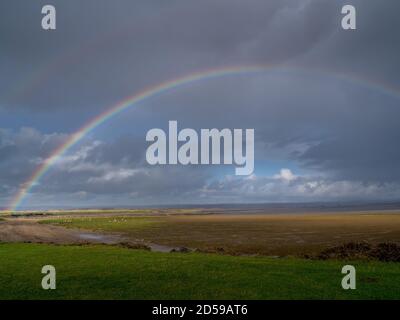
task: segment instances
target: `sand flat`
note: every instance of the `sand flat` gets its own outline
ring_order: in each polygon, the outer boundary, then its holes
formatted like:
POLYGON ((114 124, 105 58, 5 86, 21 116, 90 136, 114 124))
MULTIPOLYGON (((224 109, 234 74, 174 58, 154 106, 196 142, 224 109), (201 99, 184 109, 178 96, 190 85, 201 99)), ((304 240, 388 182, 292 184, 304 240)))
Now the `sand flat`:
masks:
POLYGON ((226 213, 210 214, 156 215, 152 214, 147 217, 139 217, 123 215, 121 219, 116 219, 114 213, 107 217, 104 213, 87 218, 80 216, 69 216, 67 220, 75 221, 68 229, 63 227, 62 220, 67 217, 52 217, 62 222, 56 226, 39 224, 44 218, 15 218, 0 222, 0 241, 6 242, 10 241, 17 242, 29 241, 36 242, 74 243, 79 242, 99 242, 98 234, 111 237, 114 243, 121 239, 125 241, 157 244, 161 246, 176 247, 184 247, 206 251, 233 254, 287 255, 300 255, 317 253, 324 249, 345 243, 366 241, 372 244, 387 242, 400 243, 400 211, 367 211, 365 212, 354 212, 298 214, 230 214, 226 213), (150 223, 138 227, 135 219, 148 219, 150 223), (81 233, 88 231, 88 236, 81 237, 81 233), (99 228, 98 220, 102 220, 99 228), (81 227, 86 230, 76 230, 81 227), (79 221, 85 222, 80 226, 79 221))

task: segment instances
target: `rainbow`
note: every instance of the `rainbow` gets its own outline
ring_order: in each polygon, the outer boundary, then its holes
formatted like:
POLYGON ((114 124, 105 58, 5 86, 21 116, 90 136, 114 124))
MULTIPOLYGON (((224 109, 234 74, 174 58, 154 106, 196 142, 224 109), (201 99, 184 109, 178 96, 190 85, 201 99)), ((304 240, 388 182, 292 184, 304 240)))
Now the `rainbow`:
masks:
MULTIPOLYGON (((147 99, 151 98, 170 90, 199 81, 203 81, 224 76, 245 74, 252 73, 262 73, 274 69, 278 69, 281 67, 276 65, 271 66, 261 65, 252 65, 248 66, 240 66, 226 67, 197 72, 157 84, 129 97, 113 106, 95 117, 70 136, 67 140, 52 152, 38 167, 25 183, 24 182, 8 206, 8 210, 15 212, 32 189, 55 162, 72 147, 90 132, 111 118, 132 106, 147 99)), ((384 84, 373 81, 358 78, 350 75, 333 72, 328 73, 320 70, 314 70, 313 73, 316 72, 320 74, 336 77, 340 79, 370 86, 381 89, 385 93, 399 97, 399 90, 384 84)), ((297 67, 289 69, 310 72, 310 69, 297 67)))

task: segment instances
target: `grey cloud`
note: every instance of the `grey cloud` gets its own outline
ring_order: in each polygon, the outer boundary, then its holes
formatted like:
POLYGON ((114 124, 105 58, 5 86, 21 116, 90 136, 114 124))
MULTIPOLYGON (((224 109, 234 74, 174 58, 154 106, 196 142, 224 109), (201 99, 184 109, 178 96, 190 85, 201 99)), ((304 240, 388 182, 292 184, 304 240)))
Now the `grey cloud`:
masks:
POLYGON ((210 199, 218 199, 218 201, 233 202, 275 202, 334 201, 392 201, 397 199, 400 195, 400 183, 365 183, 356 181, 342 180, 333 181, 324 177, 312 176, 294 176, 289 179, 282 175, 282 172, 272 177, 258 177, 254 176, 247 179, 237 179, 232 177, 218 181, 208 185, 205 189, 210 199))
POLYGON ((15 194, 20 187, 28 178, 43 160, 47 158, 54 149, 59 145, 64 142, 67 136, 63 134, 43 134, 36 130, 31 128, 21 128, 18 132, 14 132, 7 130, 0 130, 0 170, 1 174, 0 179, 2 192, 1 197, 4 203, 12 194, 15 194))
POLYGON ((37 21, 41 2, 26 3, 23 11, 20 1, 3 3, 4 28, 0 28, 4 46, 0 54, 2 63, 13 65, 15 71, 9 73, 8 84, 1 93, 3 108, 22 107, 36 110, 90 108, 98 110, 148 85, 192 71, 227 65, 259 63, 283 63, 309 51, 317 44, 327 38, 335 27, 332 21, 337 10, 329 1, 270 1, 252 0, 247 2, 226 0, 216 2, 211 0, 198 2, 177 1, 169 2, 168 6, 155 2, 134 2, 121 0, 116 2, 103 1, 67 2, 54 2, 59 12, 58 30, 53 34, 42 32, 37 21), (25 20, 22 25, 12 20, 25 20), (17 16, 6 15, 11 11, 17 16))

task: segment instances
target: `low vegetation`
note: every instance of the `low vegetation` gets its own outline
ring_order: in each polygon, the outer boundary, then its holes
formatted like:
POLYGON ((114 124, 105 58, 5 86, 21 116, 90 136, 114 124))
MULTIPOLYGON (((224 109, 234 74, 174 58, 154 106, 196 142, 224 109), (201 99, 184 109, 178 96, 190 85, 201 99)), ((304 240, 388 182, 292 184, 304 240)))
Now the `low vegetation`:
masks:
POLYGON ((395 243, 386 242, 373 245, 367 242, 351 242, 342 245, 325 249, 314 258, 325 260, 328 259, 367 259, 391 262, 400 262, 400 246, 395 243))

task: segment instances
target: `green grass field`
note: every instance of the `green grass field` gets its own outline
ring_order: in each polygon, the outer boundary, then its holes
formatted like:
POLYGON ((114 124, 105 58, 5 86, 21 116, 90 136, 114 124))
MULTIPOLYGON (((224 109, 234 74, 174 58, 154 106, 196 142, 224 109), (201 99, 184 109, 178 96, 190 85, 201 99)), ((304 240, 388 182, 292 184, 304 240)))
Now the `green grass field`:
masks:
POLYGON ((111 246, 98 245, 84 246, 58 246, 38 244, 4 244, 0 245, 0 299, 396 299, 400 298, 400 265, 395 263, 365 262, 352 262, 357 269, 357 290, 346 291, 341 288, 341 267, 347 262, 339 261, 316 261, 285 258, 238 257, 193 253, 157 253, 111 246), (57 289, 48 291, 41 289, 41 267, 48 264, 55 265, 57 272, 57 289))

